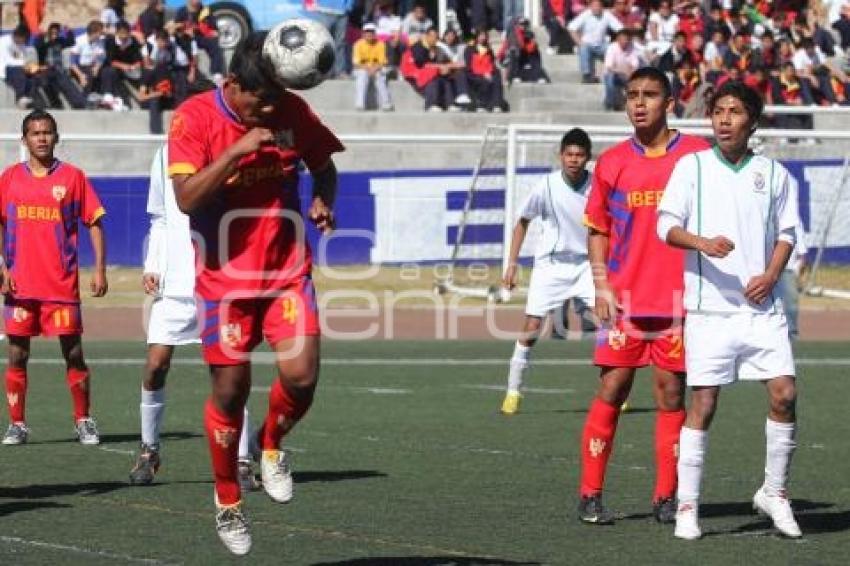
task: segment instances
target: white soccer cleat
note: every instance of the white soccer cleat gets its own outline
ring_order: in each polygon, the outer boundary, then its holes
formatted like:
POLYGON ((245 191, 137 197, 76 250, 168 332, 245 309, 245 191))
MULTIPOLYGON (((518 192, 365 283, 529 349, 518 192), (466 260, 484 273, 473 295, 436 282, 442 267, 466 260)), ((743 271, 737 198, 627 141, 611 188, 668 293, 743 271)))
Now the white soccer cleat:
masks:
POLYGON ((250 531, 250 525, 244 513, 241 501, 233 505, 220 505, 216 495, 215 499, 216 511, 216 530, 219 537, 230 552, 236 555, 244 555, 251 551, 252 539, 250 531))
POLYGON ((768 494, 762 486, 756 493, 753 498, 753 506, 756 511, 762 514, 769 516, 773 521, 775 527, 784 535, 791 538, 798 538, 802 536, 802 532, 795 519, 791 505, 784 492, 776 495, 768 494))
POLYGON ((19 422, 17 423, 11 423, 8 428, 3 438, 2 443, 4 445, 18 445, 25 444, 28 438, 29 430, 23 422, 19 422))
POLYGON ((76 422, 75 428, 80 444, 85 445, 96 445, 100 444, 99 434, 95 420, 90 417, 85 417, 76 422))
POLYGON ((674 536, 686 540, 697 540, 703 535, 698 522, 698 509, 696 504, 687 503, 685 504, 680 504, 676 514, 676 523, 674 532, 674 536))
POLYGON ((287 503, 293 498, 293 483, 287 453, 282 450, 263 450, 260 462, 262 486, 268 495, 275 501, 281 503, 287 503))

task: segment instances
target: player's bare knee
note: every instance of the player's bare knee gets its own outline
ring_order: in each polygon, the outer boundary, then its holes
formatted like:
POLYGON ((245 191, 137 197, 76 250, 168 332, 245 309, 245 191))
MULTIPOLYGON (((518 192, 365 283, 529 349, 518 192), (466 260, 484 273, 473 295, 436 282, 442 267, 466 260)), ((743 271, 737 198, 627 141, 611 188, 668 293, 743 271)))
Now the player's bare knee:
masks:
POLYGON ((793 383, 771 390, 770 401, 771 411, 776 415, 787 418, 794 417, 796 408, 796 389, 793 383))

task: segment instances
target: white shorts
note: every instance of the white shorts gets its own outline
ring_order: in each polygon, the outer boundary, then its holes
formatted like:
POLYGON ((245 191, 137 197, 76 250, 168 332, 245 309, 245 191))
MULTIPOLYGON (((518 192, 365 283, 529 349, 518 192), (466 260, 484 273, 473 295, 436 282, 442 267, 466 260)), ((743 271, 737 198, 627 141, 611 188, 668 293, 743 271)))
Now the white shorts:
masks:
POLYGON ((150 307, 147 331, 147 343, 175 346, 199 343, 200 329, 197 318, 197 309, 195 300, 191 298, 160 297, 153 301, 150 307))
POLYGON ((767 380, 781 376, 795 376, 795 367, 786 318, 782 312, 776 313, 688 313, 685 322, 685 348, 688 386, 717 386, 731 384, 738 380, 767 380))
POLYGON ((544 317, 554 310, 561 308, 566 300, 572 298, 578 298, 584 301, 589 308, 593 307, 595 294, 590 265, 586 259, 575 262, 548 260, 536 260, 531 277, 525 311, 527 316, 544 317))

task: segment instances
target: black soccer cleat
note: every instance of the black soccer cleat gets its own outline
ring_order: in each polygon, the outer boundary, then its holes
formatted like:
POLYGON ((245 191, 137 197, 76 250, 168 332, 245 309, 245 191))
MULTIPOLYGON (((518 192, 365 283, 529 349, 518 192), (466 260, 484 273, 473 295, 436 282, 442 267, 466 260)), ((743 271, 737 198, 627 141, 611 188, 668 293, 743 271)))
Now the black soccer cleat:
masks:
POLYGON ((152 483, 161 463, 157 447, 142 444, 140 452, 135 465, 129 475, 129 480, 131 485, 148 485, 152 483))
POLYGON ((661 524, 672 524, 676 522, 677 505, 674 498, 663 498, 653 502, 653 515, 656 521, 661 524))
POLYGON ((614 515, 603 506, 601 494, 588 496, 582 496, 578 506, 578 514, 579 520, 587 524, 602 525, 610 525, 614 523, 614 515))

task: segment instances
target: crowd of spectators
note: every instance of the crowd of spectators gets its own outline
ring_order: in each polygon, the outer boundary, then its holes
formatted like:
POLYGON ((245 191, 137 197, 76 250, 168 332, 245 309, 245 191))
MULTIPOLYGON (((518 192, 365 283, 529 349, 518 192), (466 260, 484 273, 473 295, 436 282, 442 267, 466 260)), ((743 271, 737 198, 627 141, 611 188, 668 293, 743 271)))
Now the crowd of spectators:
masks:
MULTIPOLYGON (((549 43, 541 46, 523 13, 523 0, 449 0, 449 29, 440 37, 433 19, 435 3, 424 0, 341 0, 335 3, 346 7, 331 31, 339 40, 335 75, 354 77, 356 110, 373 106, 386 112, 395 109, 387 81, 401 78, 422 95, 426 111, 508 111, 504 87, 519 82, 550 83, 550 77, 543 65, 542 49, 551 55, 577 53, 582 83, 604 83, 604 108, 615 111, 624 107, 623 87, 627 76, 638 67, 652 64, 667 73, 674 87, 677 114, 686 117, 704 116, 706 99, 717 86, 730 79, 741 79, 757 89, 769 105, 850 105, 848 57, 850 46, 850 0, 540 0, 549 43), (495 49, 489 42, 498 37, 495 49)), ((13 90, 18 106, 124 109, 133 104, 151 109, 151 131, 162 132, 161 111, 179 104, 199 78, 198 53, 207 53, 210 80, 220 81, 226 67, 214 17, 201 0, 186 0, 186 5, 167 19, 162 0, 153 0, 134 22, 126 22, 123 0, 105 0, 102 15, 78 35, 56 22, 48 25, 43 33, 32 34, 24 24, 0 39, 0 74, 13 90)), ((810 115, 789 115, 776 118, 778 126, 808 127, 810 115)), ((323 0, 312 0, 319 9, 323 0)))
MULTIPOLYGON (((705 116, 707 97, 722 83, 729 80, 743 80, 761 94, 766 104, 785 105, 844 105, 850 103, 850 95, 847 72, 850 43, 850 0, 830 0, 814 2, 795 0, 723 0, 720 4, 688 0, 651 2, 634 0, 615 0, 607 7, 599 0, 590 0, 587 6, 566 5, 560 20, 570 36, 571 45, 562 33, 559 37, 565 51, 577 45, 583 83, 605 82, 605 109, 622 109, 624 79, 638 66, 653 65, 667 73, 674 87, 677 115, 685 117, 705 116), (596 73, 595 60, 602 61, 603 69, 601 79, 596 73)), ((811 115, 776 116, 776 125, 783 127, 810 127, 811 115)))
POLYGON ((225 65, 224 56, 219 43, 216 22, 201 0, 190 0, 167 19, 163 0, 150 0, 146 8, 134 22, 128 22, 124 13, 124 0, 106 0, 99 19, 93 20, 78 34, 59 23, 49 23, 43 33, 32 33, 24 22, 11 33, 0 38, 0 77, 13 89, 16 105, 23 109, 35 107, 88 109, 125 110, 134 104, 150 110, 150 132, 163 133, 162 112, 179 104, 194 87, 201 87, 200 81, 222 81, 225 65), (202 77, 198 67, 198 54, 202 51, 208 55, 210 77, 202 77))

